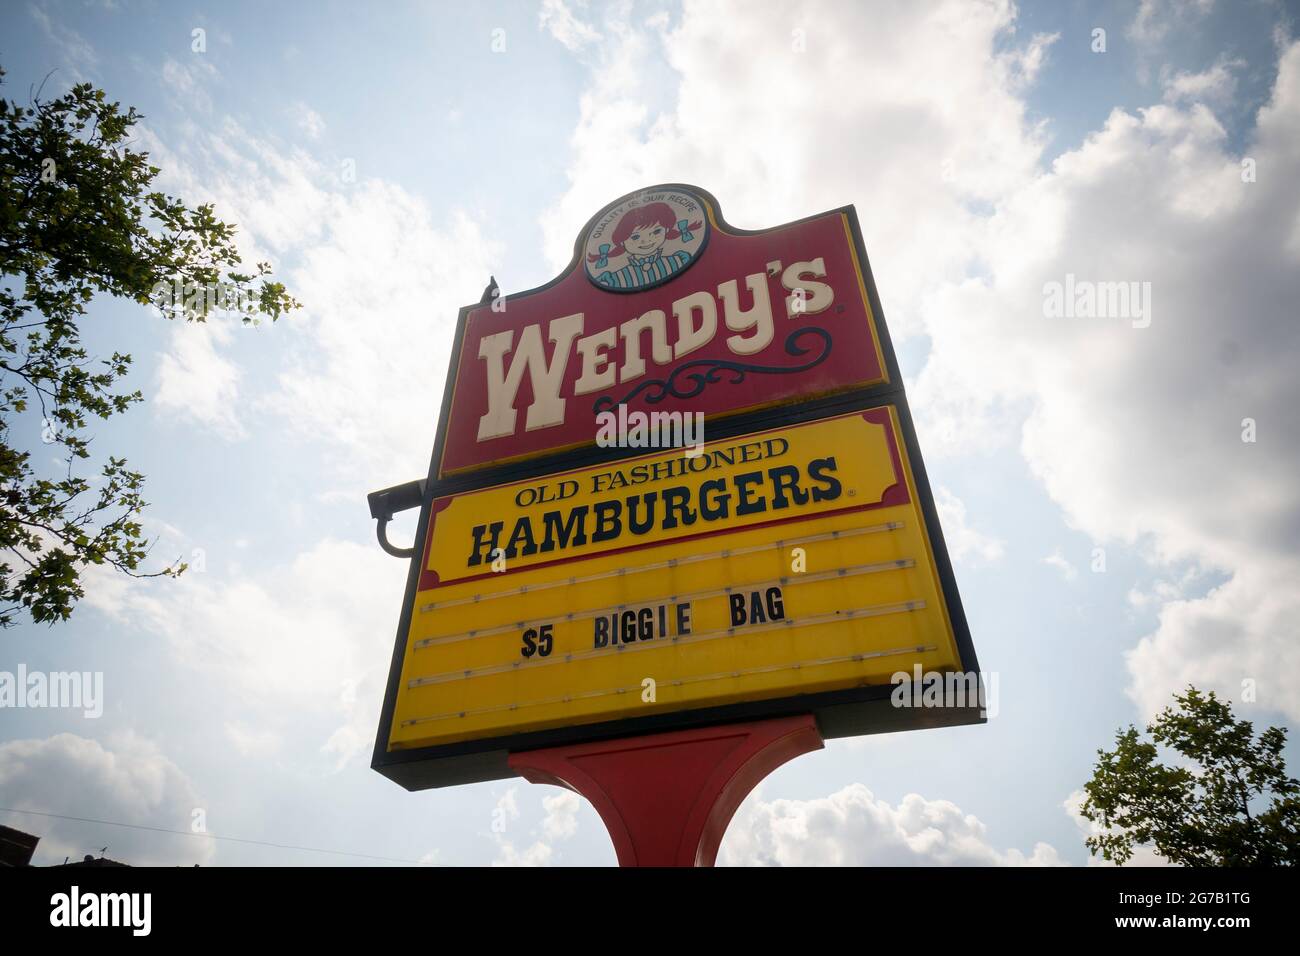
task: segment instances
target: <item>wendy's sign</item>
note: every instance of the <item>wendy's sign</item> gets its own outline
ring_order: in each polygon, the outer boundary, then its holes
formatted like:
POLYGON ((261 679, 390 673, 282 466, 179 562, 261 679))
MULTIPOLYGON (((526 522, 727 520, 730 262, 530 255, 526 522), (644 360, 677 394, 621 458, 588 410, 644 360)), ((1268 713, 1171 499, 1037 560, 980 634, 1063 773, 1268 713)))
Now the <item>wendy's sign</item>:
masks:
POLYGON ((515 776, 511 753, 712 725, 813 714, 824 738, 984 722, 980 674, 908 406, 852 206, 755 232, 730 227, 708 192, 672 183, 641 190, 613 202, 586 223, 563 274, 538 290, 501 297, 494 290, 460 312, 436 443, 423 495, 372 766, 410 790, 515 776), (637 452, 632 419, 704 421, 704 434, 637 452), (897 704, 898 678, 962 680, 979 695, 897 704), (607 442, 610 419, 621 441, 607 442))
POLYGON ((491 298, 463 310, 437 474, 442 477, 594 443, 599 413, 621 405, 647 412, 702 412, 707 419, 890 382, 857 240, 857 223, 851 206, 762 231, 743 231, 727 226, 711 196, 691 186, 661 185, 626 195, 599 212, 580 234, 570 266, 550 284, 522 294, 491 298))

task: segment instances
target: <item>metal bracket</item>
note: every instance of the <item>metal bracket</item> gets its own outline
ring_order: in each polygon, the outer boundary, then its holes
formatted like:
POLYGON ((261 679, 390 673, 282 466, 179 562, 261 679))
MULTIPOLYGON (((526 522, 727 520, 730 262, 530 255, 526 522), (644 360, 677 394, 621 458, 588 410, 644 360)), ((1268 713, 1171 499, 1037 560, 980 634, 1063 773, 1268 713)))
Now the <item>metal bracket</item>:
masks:
POLYGON ((373 492, 367 496, 370 509, 371 517, 377 521, 377 538, 381 547, 386 553, 399 558, 411 558, 414 553, 414 546, 410 548, 397 548, 390 543, 387 537, 387 524, 397 513, 421 506, 423 502, 425 491, 425 483, 421 479, 373 492))

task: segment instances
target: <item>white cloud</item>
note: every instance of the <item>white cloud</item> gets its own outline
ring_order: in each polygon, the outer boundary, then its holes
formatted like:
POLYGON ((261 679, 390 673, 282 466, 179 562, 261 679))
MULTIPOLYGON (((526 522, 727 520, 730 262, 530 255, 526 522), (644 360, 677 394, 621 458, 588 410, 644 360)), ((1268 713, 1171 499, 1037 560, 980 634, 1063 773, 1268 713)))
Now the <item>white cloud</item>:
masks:
POLYGON ((373 741, 393 639, 393 608, 399 605, 405 568, 373 546, 325 539, 290 562, 257 576, 187 573, 177 580, 151 581, 129 580, 94 568, 84 601, 95 608, 168 639, 176 663, 228 687, 230 700, 239 702, 240 719, 260 728, 255 736, 238 723, 226 728, 243 747, 265 747, 304 724, 323 734, 315 743, 336 768, 368 751, 373 741))
POLYGON ((161 414, 209 428, 226 440, 240 439, 247 434, 237 415, 240 373, 235 364, 217 353, 216 346, 230 344, 231 330, 228 322, 213 315, 204 323, 176 322, 169 331, 169 350, 160 356, 157 375, 157 391, 153 398, 153 405, 161 414))
POLYGON ((384 474, 395 482, 426 471, 458 307, 478 299, 500 251, 467 212, 453 213, 449 221, 434 223, 426 204, 400 187, 357 170, 357 182, 346 182, 341 168, 324 164, 301 150, 284 151, 226 119, 215 131, 195 129, 179 147, 145 134, 155 162, 166 171, 166 187, 194 202, 215 202, 219 217, 239 224, 237 242, 246 263, 270 259, 302 308, 271 325, 261 347, 279 349, 281 373, 268 389, 246 397, 248 406, 289 423, 293 440, 318 443, 332 468, 326 477, 353 483, 352 492, 363 492, 384 474))
POLYGON ((303 319, 290 320, 301 328, 301 343, 279 377, 279 390, 265 398, 265 405, 323 441, 332 464, 346 475, 374 483, 376 475, 389 475, 394 482, 426 473, 458 309, 464 303, 477 300, 487 281, 495 248, 472 219, 462 213, 440 228, 434 226, 423 203, 395 186, 370 180, 335 207, 326 239, 309 247, 291 276, 294 292, 305 304, 303 319))
POLYGON ((983 534, 969 525, 964 503, 946 488, 940 487, 935 490, 935 502, 948 551, 953 561, 975 564, 996 562, 1004 555, 1004 542, 983 534))
POLYGON ((1167 101, 1196 101, 1216 105, 1227 105, 1235 95, 1237 81, 1233 71, 1246 66, 1245 60, 1236 59, 1220 59, 1210 69, 1196 73, 1180 71, 1167 76, 1164 81, 1165 91, 1164 96, 1167 101))
POLYGON ((325 130, 326 125, 324 120, 319 113, 304 103, 298 103, 296 110, 296 122, 299 128, 312 140, 318 140, 325 130))
POLYGON ((1279 563, 1275 568, 1261 562, 1248 562, 1236 570, 1230 580, 1200 597, 1169 601, 1160 609, 1158 627, 1125 656, 1133 681, 1131 693, 1144 715, 1150 716, 1171 703, 1171 695, 1191 685, 1218 691, 1225 698, 1236 701, 1239 713, 1257 707, 1296 718, 1300 709, 1293 687, 1300 670, 1300 650, 1294 628, 1300 609, 1295 583, 1300 572, 1300 562, 1279 563), (1253 682, 1255 701, 1242 701, 1244 681, 1253 682))
POLYGON ((1157 44, 1166 36, 1172 27, 1193 24, 1210 12, 1214 5, 1214 0, 1141 0, 1138 10, 1126 31, 1127 35, 1141 45, 1146 46, 1157 44))
POLYGON ((503 823, 520 819, 521 814, 517 800, 517 787, 510 786, 495 803, 494 819, 498 819, 503 823))
MULTIPOLYGON (((599 40, 601 35, 587 22, 578 18, 570 6, 562 0, 543 0, 539 14, 539 25, 568 49, 575 51, 599 40)), ((586 7, 585 1, 579 0, 578 6, 586 7)))
POLYGON ((498 843, 498 854, 492 865, 506 867, 541 867, 549 864, 553 854, 553 847, 538 840, 523 850, 518 850, 513 843, 502 838, 498 843))
POLYGON ((1066 559, 1058 549, 1043 559, 1043 563, 1055 568, 1060 571, 1064 578, 1068 581, 1072 581, 1078 578, 1078 572, 1075 566, 1066 559))
MULTIPOLYGON (((1300 296, 1300 198, 1291 185, 1300 174, 1300 45, 1282 54, 1274 100, 1260 112, 1250 154, 1268 174, 1247 184, 1216 117, 1203 103, 1157 105, 1133 114, 1115 110, 1103 128, 996 211, 983 244, 991 278, 938 291, 926 316, 934 346, 914 399, 920 416, 953 416, 947 431, 958 435, 976 430, 989 403, 1029 408, 1020 444, 1026 459, 1072 525, 1101 543, 1118 540, 1143 548, 1158 565, 1187 563, 1230 575, 1228 582, 1206 595, 1166 605, 1158 628, 1128 657, 1134 698, 1144 713, 1154 712, 1189 681, 1234 697, 1243 679, 1276 674, 1279 682, 1300 676, 1300 649, 1290 625, 1300 610, 1295 587, 1300 529, 1300 422, 1293 413, 1300 396, 1293 370, 1300 350, 1292 303, 1300 296), (1069 274, 1092 280, 1151 282, 1151 325, 1140 330, 1127 321, 1044 319, 1042 287, 1069 274), (1242 442, 1244 418, 1258 422, 1258 441, 1242 442)), ((1277 692, 1261 698, 1261 704, 1300 717, 1300 699, 1277 692)))
POLYGON ((176 105, 184 110, 196 110, 206 113, 212 112, 212 99, 206 87, 219 76, 218 72, 204 54, 191 54, 183 63, 170 57, 166 58, 161 69, 161 79, 176 105))
POLYGON ((542 827, 544 836, 549 840, 553 841, 570 838, 577 832, 577 815, 581 805, 581 799, 576 793, 565 791, 558 794, 549 795, 543 798, 543 805, 545 812, 542 827))
POLYGON ((1178 581, 1161 578, 1154 580, 1145 591, 1137 587, 1131 588, 1128 595, 1129 605, 1140 609, 1153 606, 1158 610, 1164 604, 1184 599, 1191 588, 1195 586, 1201 576, 1197 567, 1189 567, 1178 581))
POLYGON ((916 794, 907 794, 897 806, 877 798, 862 784, 852 784, 827 797, 808 800, 779 799, 768 802, 755 795, 745 801, 727 831, 719 851, 719 865, 838 866, 902 866, 925 865, 962 866, 1063 866, 1055 848, 1038 842, 1028 856, 1018 850, 998 850, 990 844, 985 824, 947 800, 928 800, 916 794))
MULTIPOLYGON (((23 739, 0 744, 0 789, 7 805, 20 809, 189 832, 193 810, 204 806, 185 774, 151 742, 130 734, 111 738, 108 746, 68 732, 41 740, 23 739)), ((164 834, 33 815, 5 821, 41 837, 37 859, 47 864, 62 863, 65 856, 78 860, 88 853, 98 856, 106 844, 108 857, 132 864, 164 866, 206 864, 213 858, 213 842, 193 836, 164 834)))
POLYGON ((1050 47, 1060 39, 1060 33, 1045 34, 1040 33, 1033 36, 1027 46, 1007 54, 1007 62, 1011 67, 1011 76, 1019 87, 1027 87, 1033 84, 1042 68, 1046 64, 1050 47))
POLYGON ((62 66, 70 71, 74 80, 80 82, 86 80, 86 74, 96 72, 99 60, 93 45, 75 30, 63 24, 54 22, 44 8, 34 3, 29 5, 28 10, 41 28, 46 37, 54 46, 59 55, 65 60, 62 66))
POLYGON ((516 797, 517 787, 511 787, 498 799, 493 815, 493 837, 497 847, 497 854, 493 866, 546 866, 552 862, 556 852, 554 844, 572 837, 577 832, 577 815, 583 802, 577 794, 566 790, 556 793, 548 793, 540 799, 544 813, 541 825, 541 839, 535 839, 525 848, 521 849, 506 835, 521 816, 516 797))
POLYGON ((277 751, 283 743, 280 735, 271 731, 253 726, 243 721, 233 720, 227 722, 225 726, 226 735, 241 755, 248 757, 266 757, 277 751))

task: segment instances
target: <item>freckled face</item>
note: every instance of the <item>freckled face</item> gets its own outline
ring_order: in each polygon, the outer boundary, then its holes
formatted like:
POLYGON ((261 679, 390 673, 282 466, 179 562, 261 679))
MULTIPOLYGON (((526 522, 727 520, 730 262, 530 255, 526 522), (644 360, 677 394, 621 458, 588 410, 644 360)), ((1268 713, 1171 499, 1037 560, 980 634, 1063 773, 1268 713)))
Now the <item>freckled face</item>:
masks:
POLYGON ((652 254, 662 246, 666 240, 666 231, 663 226, 657 223, 650 223, 638 227, 630 234, 624 244, 624 248, 629 252, 638 256, 644 256, 652 254))

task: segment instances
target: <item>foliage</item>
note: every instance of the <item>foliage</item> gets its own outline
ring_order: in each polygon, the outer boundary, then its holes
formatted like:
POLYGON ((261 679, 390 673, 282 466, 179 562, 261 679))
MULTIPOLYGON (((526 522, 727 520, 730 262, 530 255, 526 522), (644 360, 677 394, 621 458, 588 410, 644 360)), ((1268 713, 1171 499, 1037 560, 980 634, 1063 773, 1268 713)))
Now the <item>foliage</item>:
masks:
POLYGON ((122 387, 132 357, 119 352, 96 360, 82 344, 81 325, 97 296, 112 296, 155 308, 166 318, 204 321, 213 309, 237 313, 246 324, 299 307, 264 262, 245 272, 234 243, 235 227, 217 219, 211 204, 191 206, 152 187, 160 170, 133 146, 132 131, 142 117, 84 82, 59 98, 43 101, 37 91, 27 106, 0 97, 0 627, 12 626, 23 609, 37 622, 65 621, 84 592, 81 575, 87 565, 108 565, 133 576, 176 575, 185 569, 179 562, 147 575, 139 570, 149 550, 140 521, 144 477, 119 457, 108 456, 93 479, 74 473, 77 465, 90 458, 89 423, 123 413, 143 397, 122 387), (68 464, 54 478, 38 475, 26 446, 38 436, 68 464))
POLYGON ((1300 862, 1300 782, 1287 776, 1283 754, 1287 730, 1272 726, 1255 738, 1251 722, 1234 718, 1229 703, 1191 687, 1175 698, 1178 708, 1167 708, 1146 728, 1152 742, 1143 741, 1133 726, 1118 732, 1114 751, 1100 751, 1092 780, 1086 785, 1082 816, 1105 829, 1085 841, 1091 853, 1120 864, 1130 860, 1137 845, 1153 845, 1158 854, 1173 863, 1189 866, 1293 866, 1300 862), (1180 755, 1185 761, 1174 767, 1160 761, 1160 746, 1180 755))

